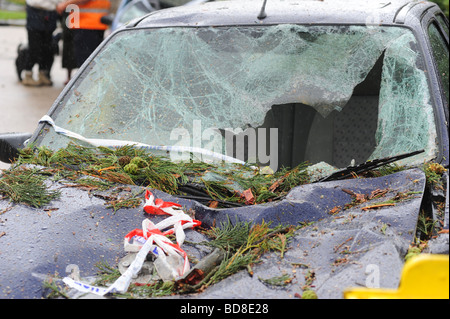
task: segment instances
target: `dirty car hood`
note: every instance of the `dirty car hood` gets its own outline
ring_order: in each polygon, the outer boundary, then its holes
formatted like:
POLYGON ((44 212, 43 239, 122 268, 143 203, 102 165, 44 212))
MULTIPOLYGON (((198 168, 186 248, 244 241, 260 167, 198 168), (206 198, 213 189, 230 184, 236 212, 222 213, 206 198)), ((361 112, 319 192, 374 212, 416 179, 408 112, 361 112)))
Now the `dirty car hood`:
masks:
MULTIPOLYGON (((246 221, 254 223, 269 222, 273 224, 310 225, 296 231, 283 258, 273 253, 266 254, 260 263, 254 267, 254 277, 243 270, 196 295, 195 298, 290 298, 299 293, 307 271, 315 270, 315 288, 319 298, 342 298, 343 289, 366 284, 368 266, 375 265, 382 275, 380 286, 386 288, 398 287, 400 272, 409 244, 413 241, 426 181, 424 173, 419 169, 410 169, 383 177, 325 182, 299 186, 293 189, 284 200, 274 203, 227 209, 212 209, 194 201, 177 198, 156 190, 154 196, 181 204, 187 210, 195 210, 195 218, 202 221, 204 228, 227 222, 246 221), (289 285, 280 290, 264 284, 258 279, 276 276, 286 272, 297 278, 289 285), (352 193, 369 194, 380 189, 388 190, 384 197, 360 204, 355 203, 352 193), (405 200, 396 202, 393 206, 361 209, 395 197, 399 193, 412 195, 405 200), (305 266, 293 271, 299 265, 305 266)), ((44 293, 43 282, 51 276, 65 277, 67 265, 77 265, 82 277, 94 276, 98 270, 95 265, 102 261, 114 266, 125 254, 123 250, 123 238, 132 229, 139 228, 143 218, 164 219, 160 216, 146 216, 141 207, 113 210, 105 205, 108 194, 94 194, 78 188, 62 188, 60 183, 52 182, 51 188, 61 190, 61 196, 44 209, 38 209, 19 204, 13 205, 6 200, 0 201, 0 291, 0 298, 42 298, 44 293)), ((205 236, 193 229, 186 232, 188 242, 196 242, 206 240, 205 236)), ((186 244, 186 252, 193 255, 200 260, 206 253, 186 244)), ((136 194, 144 192, 144 187, 119 188, 120 194, 130 192, 136 194)))

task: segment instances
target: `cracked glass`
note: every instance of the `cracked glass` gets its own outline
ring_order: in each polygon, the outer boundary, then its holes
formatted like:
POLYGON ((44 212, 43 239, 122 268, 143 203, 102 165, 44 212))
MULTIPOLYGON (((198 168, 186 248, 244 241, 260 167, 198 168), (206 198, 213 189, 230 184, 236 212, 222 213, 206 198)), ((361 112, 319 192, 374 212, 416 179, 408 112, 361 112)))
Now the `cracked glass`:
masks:
MULTIPOLYGON (((195 146, 231 156, 239 153, 242 160, 271 165, 274 169, 284 166, 294 166, 304 161, 342 167, 372 159, 425 149, 425 153, 415 159, 420 161, 435 156, 436 133, 428 83, 421 56, 412 32, 406 28, 390 27, 276 25, 272 26, 177 28, 125 30, 114 35, 87 66, 51 115, 57 125, 89 138, 134 141, 151 145, 182 146, 195 146), (247 151, 258 140, 258 151, 251 155, 229 147, 243 133, 248 139, 243 144, 247 151), (256 139, 249 139, 251 129, 255 132, 256 139), (270 152, 270 161, 260 160, 270 152), (272 131, 276 137, 270 139, 272 131)), ((49 130, 40 143, 53 149, 66 146, 69 141, 49 130)))
POLYGON ((435 154, 436 136, 434 124, 434 115, 431 100, 430 92, 428 88, 426 73, 417 65, 422 62, 416 47, 416 43, 413 34, 408 32, 398 39, 387 48, 383 66, 383 74, 380 92, 379 117, 376 137, 377 147, 371 157, 378 158, 390 154, 398 154, 417 150, 425 149, 427 154, 435 154))

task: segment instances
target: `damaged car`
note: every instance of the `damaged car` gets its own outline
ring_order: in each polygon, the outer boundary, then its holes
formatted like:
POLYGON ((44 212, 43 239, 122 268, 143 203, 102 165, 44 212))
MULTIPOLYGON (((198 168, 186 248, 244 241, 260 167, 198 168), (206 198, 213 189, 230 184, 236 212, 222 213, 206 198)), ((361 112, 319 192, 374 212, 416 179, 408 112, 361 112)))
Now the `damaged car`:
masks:
POLYGON ((137 19, 110 35, 85 63, 40 121, 34 134, 1 134, 1 160, 13 165, 0 176, 0 298, 40 298, 44 296, 76 298, 99 296, 106 298, 258 299, 341 298, 355 287, 396 290, 400 285, 403 266, 418 255, 443 256, 448 261, 448 146, 448 21, 436 4, 424 1, 349 1, 253 0, 245 1, 223 1, 159 10, 137 19))

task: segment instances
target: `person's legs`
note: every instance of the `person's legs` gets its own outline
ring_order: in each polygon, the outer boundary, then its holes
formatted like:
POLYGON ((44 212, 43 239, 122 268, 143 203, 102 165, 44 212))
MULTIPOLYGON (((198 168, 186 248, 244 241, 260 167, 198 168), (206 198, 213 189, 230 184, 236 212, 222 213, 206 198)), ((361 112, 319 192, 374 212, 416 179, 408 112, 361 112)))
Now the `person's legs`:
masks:
POLYGON ((43 31, 41 34, 41 51, 40 49, 41 54, 38 59, 39 69, 39 81, 41 85, 45 85, 50 86, 53 84, 50 78, 50 71, 54 61, 53 42, 53 37, 52 32, 48 31, 43 31))
MULTIPOLYGON (((77 68, 77 64, 75 58, 73 39, 73 30, 67 27, 66 23, 62 23, 62 38, 63 42, 62 57, 62 67, 67 69, 67 80, 63 83, 66 85, 71 79, 72 75, 72 71, 77 68)), ((67 12, 63 16, 62 21, 65 22, 67 18, 67 12)))
POLYGON ((32 30, 27 27, 28 42, 29 58, 26 62, 25 67, 24 66, 25 71, 24 77, 22 81, 23 84, 29 86, 38 86, 39 82, 33 79, 32 70, 34 66, 38 61, 40 54, 40 38, 39 31, 32 30))
POLYGON ((54 60, 53 43, 53 32, 56 28, 56 22, 58 15, 56 12, 38 9, 28 5, 26 6, 27 22, 27 26, 29 53, 30 58, 25 68, 25 79, 22 81, 24 85, 30 85, 34 86, 41 85, 52 85, 49 76, 50 70, 54 60), (35 64, 39 64, 39 81, 34 81, 32 74, 32 70, 35 64))
POLYGON ((72 73, 73 70, 71 69, 67 69, 67 79, 64 83, 64 85, 67 85, 71 79, 72 73))

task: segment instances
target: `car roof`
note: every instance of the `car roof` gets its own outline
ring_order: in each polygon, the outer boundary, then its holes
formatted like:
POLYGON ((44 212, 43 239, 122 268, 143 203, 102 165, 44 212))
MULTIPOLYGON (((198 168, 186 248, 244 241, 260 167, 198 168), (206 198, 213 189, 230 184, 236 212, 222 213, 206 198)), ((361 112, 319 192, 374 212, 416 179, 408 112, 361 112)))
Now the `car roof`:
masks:
POLYGON ((313 24, 362 24, 373 23, 385 25, 400 24, 407 24, 407 17, 413 15, 417 20, 421 13, 435 4, 427 1, 411 0, 267 0, 265 9, 266 17, 262 19, 257 18, 262 8, 264 0, 232 0, 228 1, 218 1, 210 2, 199 5, 178 7, 156 11, 130 24, 129 27, 158 27, 181 26, 212 26, 292 23, 313 24))

